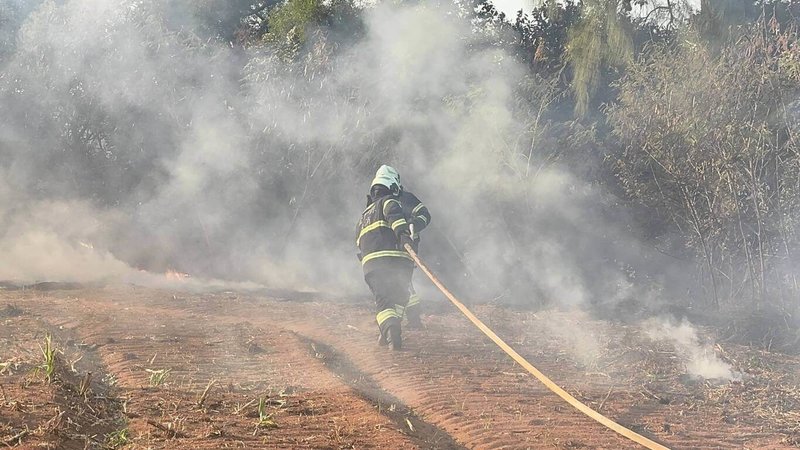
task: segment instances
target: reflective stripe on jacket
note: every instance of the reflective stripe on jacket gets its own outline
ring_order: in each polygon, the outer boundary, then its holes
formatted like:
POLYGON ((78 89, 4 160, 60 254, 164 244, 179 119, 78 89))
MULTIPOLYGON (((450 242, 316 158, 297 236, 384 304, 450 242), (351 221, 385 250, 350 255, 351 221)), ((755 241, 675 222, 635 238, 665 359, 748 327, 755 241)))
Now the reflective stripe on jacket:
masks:
POLYGON ((421 231, 431 223, 431 216, 427 207, 412 193, 408 191, 402 191, 400 195, 400 201, 402 205, 404 215, 409 223, 409 224, 414 223, 415 234, 421 231))
POLYGON ((412 264, 411 258, 405 251, 400 249, 399 242, 399 236, 403 233, 407 233, 409 225, 403 213, 403 208, 397 196, 389 195, 377 199, 369 205, 363 213, 360 221, 357 226, 356 235, 356 244, 359 250, 359 257, 365 274, 381 266, 395 266, 399 264, 404 267, 412 264))

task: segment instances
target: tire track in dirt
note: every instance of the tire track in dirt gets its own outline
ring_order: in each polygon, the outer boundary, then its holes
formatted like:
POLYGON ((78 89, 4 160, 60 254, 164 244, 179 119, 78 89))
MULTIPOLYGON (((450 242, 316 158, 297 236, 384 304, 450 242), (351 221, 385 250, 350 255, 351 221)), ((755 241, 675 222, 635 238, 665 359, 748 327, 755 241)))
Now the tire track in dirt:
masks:
POLYGON ((300 336, 301 340, 309 345, 317 358, 321 359, 327 368, 339 376, 365 400, 377 406, 380 412, 394 422, 397 427, 402 429, 407 427, 409 431, 408 435, 422 448, 429 449, 456 450, 464 449, 445 432, 436 426, 424 421, 392 394, 380 388, 378 384, 368 376, 361 372, 346 358, 329 345, 300 336))
POLYGON ((594 448, 636 448, 613 435, 597 433, 590 422, 547 397, 547 393, 530 385, 527 381, 521 382, 531 389, 524 397, 519 394, 521 379, 499 373, 515 369, 499 360, 490 361, 491 368, 472 358, 454 357, 445 345, 433 344, 431 349, 414 354, 388 355, 394 362, 391 370, 383 370, 384 361, 366 353, 362 339, 345 338, 333 339, 327 338, 339 348, 349 349, 346 353, 363 373, 372 374, 382 387, 410 405, 427 421, 438 425, 469 448, 529 448, 590 446, 594 448), (490 373, 494 367, 501 369, 494 374, 490 373))
POLYGON ((86 298, 41 298, 29 303, 51 326, 74 333, 86 348, 93 349, 114 377, 120 396, 126 400, 131 429, 158 448, 211 448, 244 443, 250 448, 382 448, 386 445, 400 449, 417 447, 401 430, 325 368, 322 362, 308 355, 305 344, 293 334, 274 327, 265 330, 252 326, 243 316, 226 320, 224 316, 197 314, 176 301, 154 301, 148 297, 119 298, 117 293, 101 292, 86 298), (280 428, 273 431, 266 430, 254 436, 253 423, 257 422, 256 405, 249 405, 247 414, 235 415, 228 412, 224 423, 217 420, 223 411, 213 411, 203 415, 191 406, 211 379, 218 380, 220 387, 210 395, 226 408, 247 402, 264 395, 276 402, 286 402, 289 406, 272 408, 280 428), (171 369, 164 386, 150 386, 148 369, 171 369), (154 427, 182 429, 179 440, 154 427))
MULTIPOLYGON (((529 376, 455 314, 428 318, 429 331, 406 334, 406 352, 393 353, 377 347, 373 330, 370 313, 350 305, 337 305, 339 310, 322 316, 310 327, 307 318, 323 304, 306 303, 287 308, 271 304, 267 306, 273 317, 281 317, 286 327, 334 347, 349 359, 359 371, 371 377, 382 387, 410 407, 422 418, 448 432, 461 444, 471 448, 639 448, 636 444, 622 438, 571 408, 529 376)), ((581 386, 581 390, 571 392, 588 403, 604 403, 608 415, 640 433, 674 448, 714 449, 719 448, 742 448, 756 429, 719 425, 715 432, 709 432, 702 411, 685 410, 642 397, 630 387, 616 386, 609 380, 590 379, 570 371, 571 367, 538 351, 533 355, 521 352, 542 370, 566 386, 581 386), (613 399, 606 398, 614 387, 616 391, 613 399)), ((512 342, 537 342, 530 331, 494 323, 493 327, 512 342)), ((519 314, 505 311, 507 324, 523 324, 519 314)))
MULTIPOLYGON (((103 291, 60 310, 65 302, 53 301, 48 307, 52 322, 67 327, 99 327, 84 333, 87 344, 94 345, 112 370, 123 374, 120 382, 132 390, 148 383, 142 366, 149 361, 151 349, 158 348, 161 367, 175 364, 175 380, 181 379, 187 392, 216 376, 237 376, 241 381, 232 394, 251 389, 269 389, 269 379, 311 390, 316 386, 344 400, 362 418, 367 410, 380 419, 368 418, 360 425, 379 427, 387 433, 359 443, 365 447, 404 448, 427 445, 403 435, 407 430, 398 420, 381 416, 372 406, 379 395, 366 395, 350 385, 352 377, 394 400, 405 413, 451 436, 455 444, 470 448, 633 448, 637 447, 574 410, 532 379, 455 312, 427 317, 428 330, 406 333, 406 352, 394 352, 378 347, 370 306, 303 299, 302 303, 236 294, 177 294, 139 289, 134 292, 103 291), (312 342, 348 365, 334 367, 309 352, 312 342), (262 350, 251 354, 250 345, 262 350), (69 317, 76 309, 81 317, 69 317), (102 311, 92 317, 93 307, 102 311), (133 352, 137 358, 124 357, 133 352)), ((479 315, 525 357, 583 401, 626 426, 675 448, 741 448, 751 442, 769 442, 752 448, 777 448, 775 438, 750 427, 724 424, 719 413, 690 406, 692 401, 667 405, 641 394, 642 375, 631 374, 623 357, 601 377, 584 371, 562 350, 565 343, 551 337, 532 314, 479 308, 479 315)), ((332 420, 350 413, 333 407, 317 417, 332 420)), ((245 441, 258 447, 258 440, 245 441)), ((322 427, 309 433, 324 433, 322 427)))
POLYGON ((84 352, 76 343, 69 331, 54 327, 26 309, 18 309, 13 318, 0 314, 0 443, 10 448, 50 448, 65 449, 104 448, 106 437, 115 430, 123 419, 121 402, 109 394, 109 388, 100 381, 104 370, 93 354, 84 352), (52 359, 45 360, 46 350, 52 351, 52 359), (87 375, 90 370, 95 377, 87 375))
MULTIPOLYGON (((384 390, 412 409, 419 417, 452 435, 461 445, 471 448, 575 448, 583 446, 613 449, 637 447, 562 404, 541 386, 518 374, 520 370, 501 353, 472 334, 472 330, 459 324, 453 328, 443 322, 440 333, 423 332, 407 333, 407 351, 395 353, 377 346, 370 316, 352 306, 338 305, 342 309, 337 312, 318 303, 295 304, 287 308, 285 304, 259 305, 255 302, 246 308, 252 316, 260 316, 251 309, 267 308, 272 319, 280 317, 282 325, 317 342, 324 342, 351 361, 357 371, 372 379, 384 390), (307 318, 321 310, 328 311, 311 324, 307 318)), ((229 315, 243 314, 244 310, 228 309, 229 315)))

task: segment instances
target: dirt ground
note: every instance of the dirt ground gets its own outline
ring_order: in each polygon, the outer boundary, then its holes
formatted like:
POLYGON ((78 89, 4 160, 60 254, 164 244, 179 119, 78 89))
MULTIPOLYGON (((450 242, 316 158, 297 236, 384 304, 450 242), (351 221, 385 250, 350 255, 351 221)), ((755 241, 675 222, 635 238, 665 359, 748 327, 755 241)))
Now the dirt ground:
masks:
MULTIPOLYGON (((405 351, 394 352, 379 346, 370 303, 303 295, 226 292, 193 293, 128 286, 81 288, 62 290, 0 290, 0 446, 31 449, 129 448, 134 449, 310 448, 327 449, 362 448, 519 449, 638 448, 575 411, 511 361, 454 309, 438 302, 425 317, 426 330, 405 332, 405 351), (47 335, 53 337, 53 364, 45 364, 47 335)), ((743 374, 742 381, 715 383, 685 377, 680 358, 669 345, 649 340, 637 328, 600 321, 575 313, 549 311, 534 313, 481 305, 475 312, 526 358, 579 399, 627 427, 674 449, 759 448, 794 448, 800 444, 800 359, 726 343, 717 344, 716 353, 743 374)))

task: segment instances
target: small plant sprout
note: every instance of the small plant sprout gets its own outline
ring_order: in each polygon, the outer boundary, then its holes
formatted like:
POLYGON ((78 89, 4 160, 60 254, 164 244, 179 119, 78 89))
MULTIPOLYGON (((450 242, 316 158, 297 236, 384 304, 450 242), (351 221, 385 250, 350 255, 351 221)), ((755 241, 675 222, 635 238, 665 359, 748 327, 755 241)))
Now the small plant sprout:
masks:
POLYGON ((258 411, 259 419, 254 435, 259 431, 257 430, 265 428, 268 429, 277 428, 278 426, 274 419, 272 414, 268 414, 267 409, 267 403, 265 399, 261 398, 258 405, 258 411))
POLYGON ((43 364, 41 368, 44 372, 46 378, 48 382, 52 382, 55 375, 55 368, 56 350, 52 342, 52 337, 48 334, 45 338, 44 345, 39 344, 43 357, 43 364))
POLYGON ((157 370, 145 369, 150 375, 149 382, 151 387, 157 387, 162 385, 168 376, 171 371, 170 369, 163 369, 157 370))
POLYGON ((126 428, 114 432, 108 435, 106 445, 107 443, 107 448, 116 449, 128 444, 130 442, 128 429, 126 428))

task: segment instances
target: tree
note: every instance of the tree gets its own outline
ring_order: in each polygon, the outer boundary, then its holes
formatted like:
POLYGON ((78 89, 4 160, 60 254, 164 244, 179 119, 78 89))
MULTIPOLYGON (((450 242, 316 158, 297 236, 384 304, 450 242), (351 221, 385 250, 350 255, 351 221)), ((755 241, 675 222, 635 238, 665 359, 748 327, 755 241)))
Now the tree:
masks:
MULTIPOLYGON (((572 85, 576 100, 576 114, 583 116, 589 111, 590 104, 601 83, 607 68, 623 67, 633 58, 632 26, 627 12, 620 12, 621 1, 617 0, 583 0, 581 18, 572 28, 569 33, 566 56, 573 73, 572 85)), ((622 1, 622 7, 630 4, 622 1)))
POLYGON ((290 60, 295 58, 306 44, 314 32, 324 29, 326 33, 340 29, 346 29, 350 39, 355 38, 359 33, 361 27, 359 11, 351 0, 287 0, 276 7, 268 14, 268 33, 264 36, 267 42, 277 47, 279 51, 285 58, 290 60))
POLYGON ((619 85, 619 102, 609 109, 609 119, 622 146, 612 159, 621 184, 629 198, 648 207, 668 226, 661 236, 679 236, 686 255, 699 257, 704 281, 709 287, 711 301, 715 306, 724 298, 737 299, 750 298, 759 306, 769 302, 783 303, 798 295, 798 254, 800 241, 794 231, 800 222, 800 192, 796 181, 800 175, 800 148, 796 139, 797 123, 788 106, 800 90, 794 70, 797 51, 790 43, 796 42, 796 35, 789 33, 774 34, 765 39, 759 24, 747 33, 747 39, 730 41, 718 52, 714 43, 693 43, 689 40, 653 49, 641 62, 631 65, 619 85))

